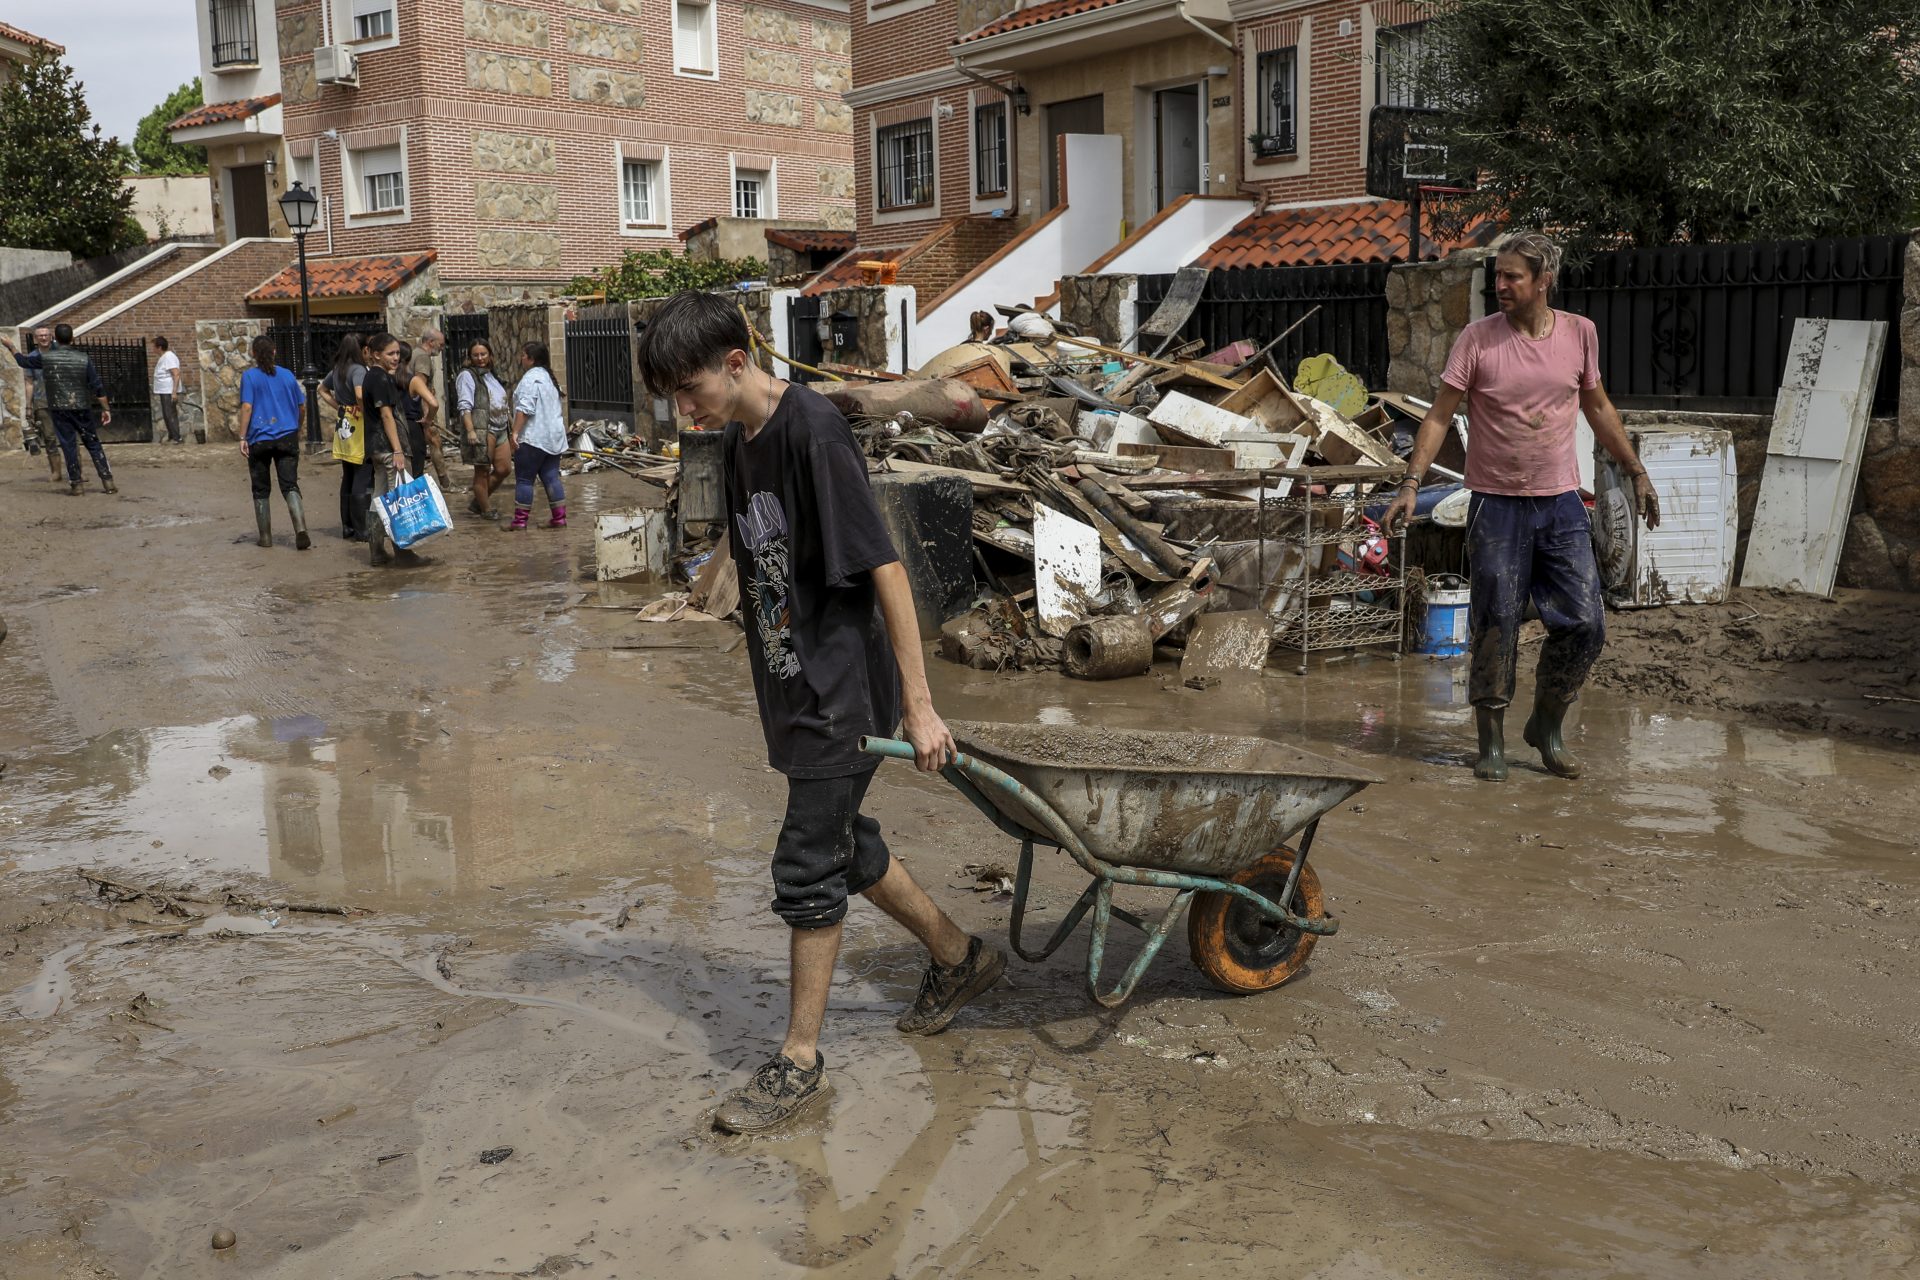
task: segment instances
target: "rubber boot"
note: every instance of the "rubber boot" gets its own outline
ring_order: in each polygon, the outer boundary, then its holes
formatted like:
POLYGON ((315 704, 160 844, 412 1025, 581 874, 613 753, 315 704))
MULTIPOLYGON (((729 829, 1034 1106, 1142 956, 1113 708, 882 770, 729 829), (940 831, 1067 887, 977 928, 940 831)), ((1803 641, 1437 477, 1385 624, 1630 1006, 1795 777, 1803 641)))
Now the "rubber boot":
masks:
POLYGON ((567 526, 566 505, 562 503, 551 506, 551 518, 544 527, 550 529, 562 529, 567 526))
POLYGON ((1474 770, 1476 778, 1486 781, 1506 781, 1509 770, 1504 755, 1504 708, 1475 707, 1475 714, 1479 748, 1479 754, 1474 770))
POLYGON ((116 494, 118 491, 117 486, 111 474, 102 474, 101 481, 104 491, 109 494, 116 494))
POLYGON ((262 498, 253 500, 258 534, 257 545, 264 548, 270 548, 272 544, 270 509, 270 499, 262 498))
POLYGON ((62 451, 58 447, 47 450, 52 480, 56 485, 65 482, 65 469, 62 451))
POLYGON ((298 550, 305 550, 310 548, 312 544, 306 525, 304 514, 302 496, 298 490, 284 494, 295 534, 295 545, 298 550))
POLYGON ((505 529, 509 532, 518 532, 527 530, 530 513, 530 508, 526 507, 516 506, 512 521, 505 529))
POLYGON ((1563 739, 1563 723, 1571 704, 1537 694, 1534 709, 1525 726, 1523 734, 1526 743, 1540 751, 1542 762, 1549 772, 1564 778, 1578 778, 1582 772, 1582 764, 1568 752, 1563 739))

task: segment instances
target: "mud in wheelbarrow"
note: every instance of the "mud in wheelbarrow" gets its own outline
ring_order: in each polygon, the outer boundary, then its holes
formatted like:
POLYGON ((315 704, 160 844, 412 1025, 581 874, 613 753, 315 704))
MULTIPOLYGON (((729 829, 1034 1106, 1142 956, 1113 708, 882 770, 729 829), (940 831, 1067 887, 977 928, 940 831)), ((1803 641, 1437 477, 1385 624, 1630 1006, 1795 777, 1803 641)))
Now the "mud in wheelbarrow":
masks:
MULTIPOLYGON (((1262 738, 1204 733, 1173 733, 990 723, 948 722, 961 752, 941 774, 1021 846, 1010 929, 1012 947, 1032 963, 1048 958, 1092 910, 1086 977, 1091 998, 1109 1008, 1126 1000, 1188 906, 1189 945, 1196 964, 1217 986, 1248 994, 1279 986, 1303 967, 1317 937, 1335 932, 1339 923, 1325 911, 1317 876, 1307 862, 1319 821, 1327 812, 1380 778, 1364 769, 1262 738), (1029 950, 1022 938, 1036 846, 1062 849, 1093 878, 1043 946, 1029 950), (1108 933, 1115 918, 1146 933, 1144 948, 1111 990, 1099 988, 1108 933), (1175 897, 1158 920, 1150 921, 1112 904, 1116 883, 1170 889, 1175 897)), ((909 743, 870 737, 860 745, 872 755, 912 760, 909 743)))

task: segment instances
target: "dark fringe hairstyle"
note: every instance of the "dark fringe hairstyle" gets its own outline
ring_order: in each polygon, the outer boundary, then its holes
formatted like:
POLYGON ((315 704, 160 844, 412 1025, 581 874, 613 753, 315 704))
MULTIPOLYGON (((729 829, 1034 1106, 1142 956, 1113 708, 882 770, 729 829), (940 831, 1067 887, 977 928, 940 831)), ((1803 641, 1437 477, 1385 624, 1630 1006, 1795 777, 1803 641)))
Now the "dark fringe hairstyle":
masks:
POLYGON ((263 334, 254 338, 251 345, 251 354, 256 366, 269 375, 273 375, 276 370, 275 358, 277 353, 276 345, 270 336, 263 334))
POLYGON ((733 299, 722 295, 685 290, 667 299, 637 338, 641 374, 651 393, 668 397, 698 373, 718 368, 732 350, 751 352, 751 341, 746 322, 733 299))
POLYGON ((350 375, 350 365, 363 362, 363 339, 358 333, 348 333, 342 337, 333 360, 335 395, 343 404, 351 397, 353 390, 350 375))
POLYGON ((547 371, 551 376, 550 351, 548 345, 538 341, 529 341, 522 346, 522 353, 530 359, 533 365, 547 371))

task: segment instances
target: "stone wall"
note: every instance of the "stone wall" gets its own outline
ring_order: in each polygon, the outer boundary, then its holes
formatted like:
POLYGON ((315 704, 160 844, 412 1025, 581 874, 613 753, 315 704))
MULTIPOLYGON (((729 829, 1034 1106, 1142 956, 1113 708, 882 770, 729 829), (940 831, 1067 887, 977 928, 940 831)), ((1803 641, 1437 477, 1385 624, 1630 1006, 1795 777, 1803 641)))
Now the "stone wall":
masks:
POLYGON ((238 441, 239 389, 242 374, 252 364, 250 343, 266 331, 266 321, 248 319, 201 321, 195 326, 195 341, 203 400, 206 439, 214 443, 238 441))
POLYGON ((1455 339, 1466 326, 1486 314, 1478 277, 1490 250, 1478 249, 1458 252, 1438 262, 1394 266, 1389 273, 1387 333, 1390 362, 1386 389, 1430 399, 1434 393, 1455 339))
POLYGON ((1134 303, 1137 296, 1137 276, 1130 274, 1064 276, 1060 281, 1060 318, 1080 328, 1082 333, 1108 345, 1117 345, 1137 329, 1134 303))
MULTIPOLYGON (((820 296, 823 315, 841 311, 859 317, 858 342, 852 350, 842 349, 831 358, 840 363, 893 372, 902 372, 902 330, 901 299, 907 299, 908 326, 915 313, 913 289, 899 286, 858 286, 828 291, 820 296)), ((907 351, 906 362, 919 361, 938 353, 907 351)))

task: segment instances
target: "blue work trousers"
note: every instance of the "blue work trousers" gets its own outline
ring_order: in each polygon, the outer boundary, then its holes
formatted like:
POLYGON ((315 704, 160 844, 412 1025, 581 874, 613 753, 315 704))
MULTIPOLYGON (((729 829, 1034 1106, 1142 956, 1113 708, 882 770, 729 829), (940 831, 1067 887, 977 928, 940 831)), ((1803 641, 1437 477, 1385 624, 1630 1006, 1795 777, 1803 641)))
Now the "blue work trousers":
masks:
POLYGON ((65 463, 68 479, 79 484, 81 475, 79 453, 82 444, 90 456, 98 475, 103 482, 111 478, 111 473, 104 449, 99 439, 93 409, 71 410, 51 410, 51 416, 65 463))
POLYGON ((1515 685, 1518 638, 1527 602, 1531 599, 1547 629, 1536 676, 1536 695, 1566 703, 1574 701, 1605 644, 1604 602, 1591 543, 1589 517, 1577 491, 1555 496, 1530 498, 1475 493, 1469 509, 1467 543, 1471 574, 1469 698, 1475 707, 1504 708, 1512 701, 1515 685))

